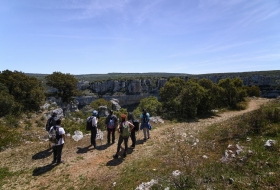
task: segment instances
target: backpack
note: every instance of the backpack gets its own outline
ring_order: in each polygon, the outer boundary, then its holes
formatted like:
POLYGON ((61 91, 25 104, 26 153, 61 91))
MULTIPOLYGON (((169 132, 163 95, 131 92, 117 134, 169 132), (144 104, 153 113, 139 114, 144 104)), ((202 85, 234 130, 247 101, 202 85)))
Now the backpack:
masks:
POLYGON ((149 122, 148 115, 147 114, 143 114, 143 118, 142 119, 143 123, 148 123, 149 122))
POLYGON ((121 130, 120 128, 121 134, 121 136, 125 138, 129 137, 130 135, 130 127, 128 123, 129 122, 123 122, 121 125, 121 130))
POLYGON ((133 129, 134 131, 138 131, 139 129, 139 120, 134 120, 133 122, 134 128, 133 129))
POLYGON ((62 135, 59 135, 59 128, 55 126, 53 126, 53 127, 49 134, 49 141, 53 143, 58 144, 59 139, 62 138, 62 135))
POLYGON ((109 121, 108 126, 109 129, 111 129, 115 128, 115 118, 116 117, 112 116, 109 121))
POLYGON ((91 117, 87 118, 86 127, 86 131, 90 131, 92 128, 92 122, 93 116, 89 116, 91 117))
POLYGON ((46 131, 48 131, 48 133, 51 127, 56 125, 56 122, 57 118, 55 117, 51 117, 47 120, 46 127, 46 131))

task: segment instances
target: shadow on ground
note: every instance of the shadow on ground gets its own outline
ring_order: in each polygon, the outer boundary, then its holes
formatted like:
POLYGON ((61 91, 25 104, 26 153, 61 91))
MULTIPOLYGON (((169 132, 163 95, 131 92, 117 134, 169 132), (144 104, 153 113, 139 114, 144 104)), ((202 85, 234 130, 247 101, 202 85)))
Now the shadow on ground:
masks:
POLYGON ((43 159, 49 157, 52 153, 52 148, 48 148, 50 149, 47 149, 43 151, 39 152, 32 156, 32 159, 36 160, 41 159, 43 159))
POLYGON ((77 154, 84 154, 91 150, 94 150, 94 147, 90 145, 89 146, 83 147, 77 147, 78 151, 77 149, 77 154))
POLYGON ((136 143, 136 145, 141 144, 143 144, 147 141, 143 139, 140 140, 137 140, 136 143))
POLYGON ((52 170, 55 166, 58 166, 55 164, 48 164, 48 165, 40 167, 35 168, 33 171, 32 177, 33 176, 38 176, 43 174, 47 172, 52 170))
POLYGON ((111 160, 106 163, 106 166, 116 166, 120 165, 123 161, 123 159, 121 156, 120 158, 114 159, 111 160))

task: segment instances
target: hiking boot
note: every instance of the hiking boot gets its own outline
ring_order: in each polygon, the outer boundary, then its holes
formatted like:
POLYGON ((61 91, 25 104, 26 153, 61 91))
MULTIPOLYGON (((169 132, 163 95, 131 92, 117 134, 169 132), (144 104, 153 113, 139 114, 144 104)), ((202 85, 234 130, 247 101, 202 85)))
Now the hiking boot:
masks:
POLYGON ((113 158, 116 159, 118 158, 118 154, 116 153, 117 154, 113 155, 113 158))
POLYGON ((130 148, 135 148, 135 145, 131 145, 130 148))
POLYGON ((125 151, 123 154, 124 159, 126 157, 127 153, 125 151))

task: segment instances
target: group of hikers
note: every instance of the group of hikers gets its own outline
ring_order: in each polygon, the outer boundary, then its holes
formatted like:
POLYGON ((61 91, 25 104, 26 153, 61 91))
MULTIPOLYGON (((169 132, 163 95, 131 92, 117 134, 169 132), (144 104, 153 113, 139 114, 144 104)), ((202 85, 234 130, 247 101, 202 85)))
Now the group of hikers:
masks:
MULTIPOLYGON (((116 160, 120 155, 120 151, 122 143, 124 142, 124 146, 125 148, 122 156, 126 158, 128 147, 128 141, 130 136, 132 143, 131 148, 135 148, 136 142, 136 132, 139 127, 139 122, 141 123, 140 130, 143 130, 144 138, 143 140, 146 140, 150 138, 150 134, 149 130, 151 130, 151 126, 149 122, 150 120, 150 116, 146 109, 143 109, 140 117, 140 121, 135 119, 134 115, 130 111, 127 116, 126 114, 122 114, 119 121, 113 110, 109 110, 109 115, 107 115, 105 120, 105 124, 107 128, 107 145, 114 144, 115 142, 115 134, 116 130, 119 134, 119 137, 117 147, 117 151, 113 156, 116 160)), ((61 159, 62 151, 65 141, 65 131, 63 127, 61 127, 61 119, 57 118, 57 113, 53 112, 51 117, 47 120, 46 129, 49 134, 49 139, 52 144, 53 154, 53 159, 52 164, 59 164, 65 162, 61 159)), ((91 125, 89 130, 91 131, 90 145, 97 149, 96 141, 96 137, 98 128, 98 120, 99 118, 98 113, 95 109, 89 118, 86 118, 88 122, 90 118, 90 123, 91 125)))

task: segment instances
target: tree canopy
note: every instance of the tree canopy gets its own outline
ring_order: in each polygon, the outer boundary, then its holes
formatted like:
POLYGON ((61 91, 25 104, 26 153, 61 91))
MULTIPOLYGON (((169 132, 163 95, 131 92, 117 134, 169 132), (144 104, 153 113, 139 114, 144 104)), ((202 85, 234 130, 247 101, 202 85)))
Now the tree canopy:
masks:
POLYGON ((3 110, 0 114, 3 116, 10 113, 16 114, 22 111, 35 111, 39 110, 45 98, 44 92, 45 90, 43 86, 41 81, 34 77, 30 77, 21 72, 15 71, 14 72, 6 70, 0 73, 0 105, 3 110))
POLYGON ((90 103, 90 106, 96 110, 98 110, 99 106, 107 106, 108 109, 111 109, 112 108, 112 104, 111 102, 106 100, 102 98, 98 98, 100 99, 95 100, 90 103))
POLYGON ((73 97, 78 94, 77 86, 78 82, 78 80, 72 75, 68 74, 64 74, 60 72, 53 72, 52 74, 45 77, 47 85, 56 89, 54 92, 53 92, 49 94, 58 98, 61 98, 62 102, 68 103, 72 101, 73 97))
POLYGON ((133 116, 134 114, 135 118, 139 118, 141 113, 142 113, 142 110, 145 109, 149 112, 150 116, 155 116, 161 114, 162 106, 161 102, 159 102, 157 97, 153 96, 152 96, 145 98, 141 100, 137 108, 133 111, 133 116))
POLYGON ((186 81, 182 79, 178 78, 171 78, 160 90, 160 100, 162 103, 163 111, 167 118, 176 118, 180 119, 195 118, 199 114, 205 114, 210 113, 212 109, 221 107, 236 108, 240 102, 244 101, 247 95, 247 91, 250 91, 250 94, 256 94, 260 91, 256 87, 248 88, 244 88, 243 81, 239 78, 235 78, 231 79, 229 78, 220 80, 218 84, 213 83, 211 80, 207 79, 195 80, 197 79, 190 79, 186 81))

